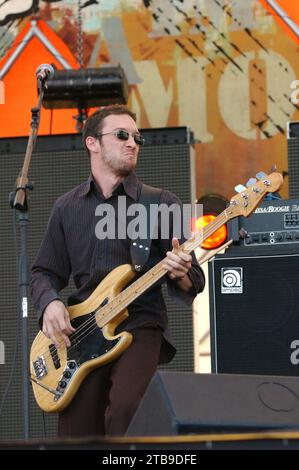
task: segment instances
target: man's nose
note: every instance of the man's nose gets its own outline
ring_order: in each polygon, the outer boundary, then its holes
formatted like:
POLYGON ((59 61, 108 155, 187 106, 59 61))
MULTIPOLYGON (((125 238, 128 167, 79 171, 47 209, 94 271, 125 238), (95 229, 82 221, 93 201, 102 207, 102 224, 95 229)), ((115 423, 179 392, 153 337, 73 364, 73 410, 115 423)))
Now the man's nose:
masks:
POLYGON ((127 141, 127 145, 131 146, 136 147, 137 144, 136 143, 134 138, 132 134, 129 134, 129 137, 127 141))

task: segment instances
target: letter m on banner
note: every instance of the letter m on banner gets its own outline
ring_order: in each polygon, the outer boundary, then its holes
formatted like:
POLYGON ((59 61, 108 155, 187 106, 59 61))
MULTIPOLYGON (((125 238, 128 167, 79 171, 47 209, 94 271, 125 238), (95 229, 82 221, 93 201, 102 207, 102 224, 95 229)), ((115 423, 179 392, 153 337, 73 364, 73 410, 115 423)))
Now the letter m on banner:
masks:
POLYGON ((3 104, 5 104, 5 87, 4 82, 0 80, 0 105, 3 104))

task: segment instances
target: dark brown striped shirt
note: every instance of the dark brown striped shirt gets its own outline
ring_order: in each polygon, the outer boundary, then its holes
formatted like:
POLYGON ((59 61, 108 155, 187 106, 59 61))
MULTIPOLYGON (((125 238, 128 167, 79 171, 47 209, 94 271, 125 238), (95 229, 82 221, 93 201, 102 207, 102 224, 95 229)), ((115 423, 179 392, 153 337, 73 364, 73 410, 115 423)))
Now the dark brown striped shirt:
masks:
MULTIPOLYGON (((131 263, 130 249, 131 241, 128 237, 124 239, 98 239, 95 234, 95 227, 98 220, 95 214, 97 206, 102 203, 111 204, 116 210, 120 194, 126 197, 127 206, 137 202, 140 195, 142 184, 133 172, 119 185, 110 197, 106 199, 94 182, 92 176, 85 182, 59 198, 54 205, 43 241, 32 267, 31 292, 35 308, 40 319, 47 305, 55 299, 59 299, 59 293, 67 284, 72 273, 76 289, 68 299, 68 305, 79 303, 89 297, 100 282, 110 271, 121 264, 131 263)), ((166 277, 170 294, 180 301, 191 304, 197 294, 203 290, 205 282, 204 275, 193 254, 192 269, 188 272, 193 285, 189 293, 183 292, 167 276, 133 302, 129 307, 129 318, 121 324, 119 330, 125 329, 129 331, 137 327, 154 326, 161 327, 168 342, 167 321, 167 313, 161 290, 161 284, 166 277)), ((165 257, 167 251, 172 250, 171 235, 167 240, 163 239, 153 240, 147 268, 152 267, 154 258, 154 264, 165 257)), ((163 190, 159 201, 168 205, 180 202, 176 196, 168 191, 163 190)), ((164 352, 161 358, 161 363, 170 360, 174 353, 174 347, 163 348, 164 352)), ((117 228, 117 219, 114 224, 117 228)))

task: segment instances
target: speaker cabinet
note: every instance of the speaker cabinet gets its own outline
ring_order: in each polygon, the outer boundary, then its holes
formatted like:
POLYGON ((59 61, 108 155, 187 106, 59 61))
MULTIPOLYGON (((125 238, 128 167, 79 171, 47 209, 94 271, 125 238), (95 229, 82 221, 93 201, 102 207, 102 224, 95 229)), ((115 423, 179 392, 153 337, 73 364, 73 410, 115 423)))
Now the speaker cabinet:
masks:
MULTIPOLYGON (((17 272, 12 220, 13 212, 8 205, 8 194, 13 189, 15 180, 22 166, 28 138, 0 139, 1 168, 0 175, 2 195, 0 202, 1 223, 0 227, 1 247, 0 281, 2 288, 0 324, 0 344, 5 350, 5 364, 0 363, 0 402, 4 395, 8 382, 12 380, 9 391, 6 397, 0 421, 0 439, 14 439, 23 437, 22 382, 22 340, 19 330, 17 295, 17 272), (16 342, 18 347, 15 354, 16 342)), ((28 252, 29 264, 33 261, 41 241, 53 203, 57 197, 66 192, 86 179, 89 174, 89 158, 83 149, 81 134, 68 135, 40 136, 37 141, 37 146, 32 158, 30 173, 30 180, 34 182, 34 190, 30 195, 30 219, 28 229, 28 252)), ((187 128, 178 128, 141 130, 146 139, 146 144, 140 151, 137 174, 146 183, 173 191, 181 198, 183 203, 189 203, 195 199, 193 148, 191 134, 187 128)), ((192 307, 186 307, 176 304, 165 292, 166 302, 168 307, 170 328, 179 353, 169 367, 175 370, 193 370, 193 352, 192 307)), ((30 427, 30 437, 40 438, 44 435, 42 414, 31 396, 30 427)), ((46 415, 46 438, 56 435, 56 415, 46 415)), ((29 333, 31 342, 38 331, 36 316, 30 305, 29 314, 29 333)), ((69 295, 73 288, 73 284, 65 291, 65 298, 69 295)))
POLYGON ((244 253, 237 256, 229 255, 219 255, 209 264, 211 345, 212 371, 220 373, 249 374, 264 374, 288 376, 299 376, 299 254, 279 254, 257 255, 244 249, 244 253))
POLYGON ((204 374, 165 372, 156 372, 131 422, 127 432, 128 436, 172 435, 205 432, 253 431, 297 427, 299 418, 299 378, 289 377, 242 375, 218 374, 204 374))

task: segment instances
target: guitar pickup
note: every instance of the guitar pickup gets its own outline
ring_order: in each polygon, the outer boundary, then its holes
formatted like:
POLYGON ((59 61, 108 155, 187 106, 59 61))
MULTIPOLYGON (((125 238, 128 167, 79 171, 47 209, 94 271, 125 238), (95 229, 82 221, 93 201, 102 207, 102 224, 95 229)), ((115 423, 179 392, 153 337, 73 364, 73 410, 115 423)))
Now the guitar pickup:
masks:
POLYGON ((49 345, 49 349, 51 356, 55 369, 59 369, 61 365, 60 360, 59 358, 57 349, 54 344, 50 344, 52 345, 49 345))
POLYGON ((40 379, 46 375, 47 375, 48 372, 46 364, 43 356, 40 356, 42 357, 38 357, 34 362, 33 360, 33 366, 35 374, 37 379, 40 379))

